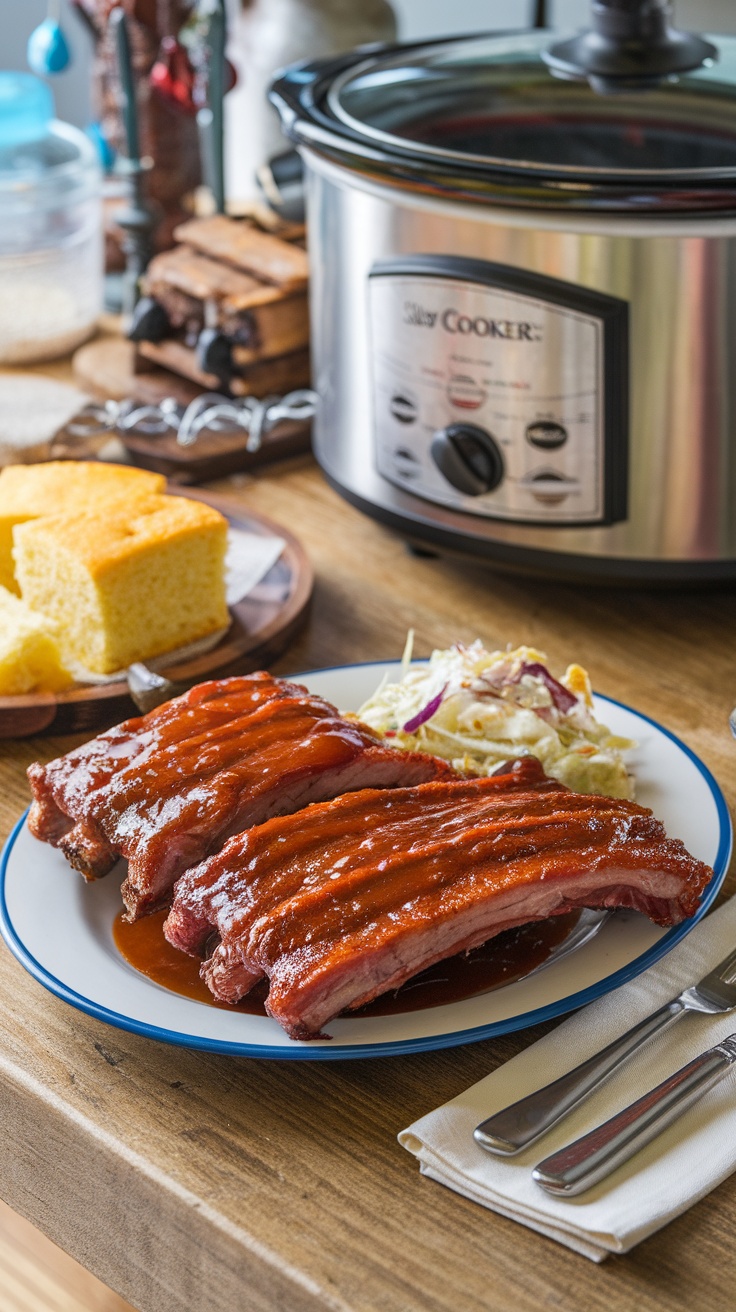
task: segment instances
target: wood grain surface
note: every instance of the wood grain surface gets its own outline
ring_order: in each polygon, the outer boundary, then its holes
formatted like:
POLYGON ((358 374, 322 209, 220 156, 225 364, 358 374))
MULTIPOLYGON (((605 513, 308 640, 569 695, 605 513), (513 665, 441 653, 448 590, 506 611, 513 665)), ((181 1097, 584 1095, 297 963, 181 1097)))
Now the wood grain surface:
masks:
POLYGON ((130 1305, 8 1207, 0 1202, 0 1312, 131 1312, 130 1305))
MULTIPOLYGON (((736 1283, 736 1177, 631 1253, 597 1265, 420 1177, 415 1161, 396 1142, 397 1131, 473 1082, 542 1034, 543 1027, 461 1048, 407 1057, 341 1063, 290 1063, 228 1058, 181 1050, 108 1028, 43 992, 2 947, 0 951, 0 1109, 0 1191, 6 1202, 143 1312, 529 1312, 562 1308, 569 1312, 720 1312, 732 1305, 736 1283)), ((316 570, 311 622, 274 668, 279 673, 400 654, 408 625, 417 631, 417 652, 478 636, 490 647, 528 642, 545 650, 556 669, 575 658, 590 669, 597 690, 629 703, 682 736, 715 773, 731 806, 736 802, 736 751, 726 720, 736 696, 735 591, 664 593, 586 588, 505 576, 472 563, 413 557, 398 538, 342 503, 306 458, 213 486, 251 509, 283 522, 303 540, 316 570)), ((28 802, 23 768, 35 758, 47 759, 79 740, 35 739, 1 744, 0 820, 4 837, 28 802)))

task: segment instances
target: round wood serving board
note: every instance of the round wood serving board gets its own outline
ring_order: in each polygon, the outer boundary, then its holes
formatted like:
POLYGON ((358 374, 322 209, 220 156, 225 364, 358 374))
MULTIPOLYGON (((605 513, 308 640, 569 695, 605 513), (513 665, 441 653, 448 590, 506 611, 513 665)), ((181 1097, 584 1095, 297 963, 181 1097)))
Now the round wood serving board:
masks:
MULTIPOLYGON (((283 651, 306 618, 313 585, 312 567, 301 544, 286 528, 259 515, 234 508, 226 499, 197 490, 169 488, 170 493, 204 501, 224 514, 234 528, 264 536, 280 536, 286 544, 279 559, 251 593, 230 609, 232 623, 227 633, 215 648, 194 658, 169 666, 153 661, 156 670, 181 686, 181 691, 205 679, 249 672, 276 658, 283 651)), ((95 686, 77 685, 60 694, 40 693, 0 697, 0 738, 18 738, 40 733, 63 734, 96 730, 138 714, 124 681, 95 686)))

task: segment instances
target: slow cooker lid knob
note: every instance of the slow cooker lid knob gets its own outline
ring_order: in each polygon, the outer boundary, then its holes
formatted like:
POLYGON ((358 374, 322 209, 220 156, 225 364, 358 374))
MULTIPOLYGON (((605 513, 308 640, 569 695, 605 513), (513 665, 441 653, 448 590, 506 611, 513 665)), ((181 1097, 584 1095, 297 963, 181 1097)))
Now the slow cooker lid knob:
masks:
POLYGON ((717 48, 699 35, 680 31, 672 25, 672 0, 592 0, 592 25, 589 30, 551 46, 543 55, 552 72, 564 78, 586 78, 594 91, 604 94, 651 88, 670 78, 701 67, 706 61, 718 59, 717 48))
POLYGON ((450 484, 465 495, 478 496, 494 490, 502 481, 504 474, 503 456, 496 442, 490 433, 475 425, 457 423, 435 432, 430 448, 433 461, 450 484))

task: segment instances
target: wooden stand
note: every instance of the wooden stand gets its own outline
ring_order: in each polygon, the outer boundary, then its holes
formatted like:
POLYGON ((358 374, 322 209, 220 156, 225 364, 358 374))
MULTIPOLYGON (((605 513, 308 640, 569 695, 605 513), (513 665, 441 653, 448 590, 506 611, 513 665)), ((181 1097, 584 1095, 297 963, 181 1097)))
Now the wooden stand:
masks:
MULTIPOLYGON (((134 464, 163 474, 178 484, 194 484, 249 470, 277 460, 309 452, 311 425, 307 422, 285 422, 265 436, 260 450, 251 453, 246 450, 247 434, 243 431, 203 433, 192 447, 180 447, 173 432, 162 435, 121 434, 119 438, 134 464)), ((137 372, 133 344, 118 338, 106 337, 81 348, 74 357, 75 379, 89 394, 120 400, 131 398, 144 404, 158 404, 169 396, 185 407, 201 394, 203 386, 161 367, 144 357, 139 359, 137 372)), ((87 455, 76 442, 66 445, 63 438, 55 442, 54 457, 83 458, 87 455)), ((309 381, 305 368, 302 373, 283 374, 281 388, 272 387, 268 391, 288 391, 309 381)), ((218 390, 216 378, 206 390, 218 390)))
MULTIPOLYGON (((285 650, 307 619, 313 583, 312 567, 302 545, 286 528, 254 512, 244 512, 227 499, 199 491, 194 496, 224 513, 233 528, 259 536, 280 537, 286 542, 282 554, 262 581, 244 598, 230 607, 230 627, 216 647, 198 656, 164 667, 160 658, 149 664, 174 682, 179 692, 205 679, 242 673, 266 666, 285 650)), ((58 734, 93 732, 137 713, 125 680, 101 685, 75 685, 69 690, 58 694, 40 693, 0 697, 0 737, 8 739, 43 733, 58 734)))

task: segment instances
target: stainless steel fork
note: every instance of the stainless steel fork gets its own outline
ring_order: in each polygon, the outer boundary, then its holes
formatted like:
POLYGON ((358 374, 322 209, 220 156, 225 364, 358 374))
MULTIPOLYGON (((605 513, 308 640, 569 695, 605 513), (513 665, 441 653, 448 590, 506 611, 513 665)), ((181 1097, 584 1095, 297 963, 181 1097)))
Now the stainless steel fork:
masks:
POLYGON ((473 1132, 476 1142, 491 1153, 505 1156, 515 1154, 536 1140, 595 1090, 643 1045, 689 1010, 711 1014, 727 1012, 736 1008, 736 949, 697 984, 685 990, 598 1053, 563 1076, 482 1122, 473 1132))

